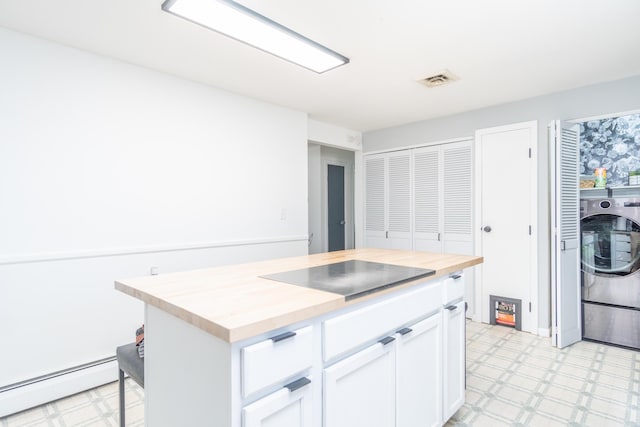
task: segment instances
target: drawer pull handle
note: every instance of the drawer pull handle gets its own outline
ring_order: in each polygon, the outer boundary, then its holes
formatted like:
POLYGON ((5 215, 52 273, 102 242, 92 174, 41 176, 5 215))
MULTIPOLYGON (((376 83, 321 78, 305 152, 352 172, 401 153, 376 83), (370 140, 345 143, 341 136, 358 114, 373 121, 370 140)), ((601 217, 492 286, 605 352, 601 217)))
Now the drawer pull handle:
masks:
POLYGON ((274 343, 294 337, 296 334, 296 332, 286 332, 279 335, 272 337, 271 339, 274 343))
POLYGON ((289 389, 290 392, 293 392, 311 383, 311 380, 305 377, 303 377, 286 385, 284 387, 289 389))
POLYGON ((388 336, 384 338, 379 340, 378 342, 382 344, 382 345, 386 345, 390 343, 396 339, 390 336, 388 336))
POLYGON ((456 275, 452 275, 451 278, 455 280, 456 280, 462 277, 462 275, 458 274, 454 274, 456 275))
POLYGON ((457 309, 457 306, 455 305, 449 305, 444 308, 450 311, 453 311, 457 309))
POLYGON ((397 333, 402 334, 400 335, 405 335, 413 331, 411 330, 413 329, 405 327, 397 331, 397 333))

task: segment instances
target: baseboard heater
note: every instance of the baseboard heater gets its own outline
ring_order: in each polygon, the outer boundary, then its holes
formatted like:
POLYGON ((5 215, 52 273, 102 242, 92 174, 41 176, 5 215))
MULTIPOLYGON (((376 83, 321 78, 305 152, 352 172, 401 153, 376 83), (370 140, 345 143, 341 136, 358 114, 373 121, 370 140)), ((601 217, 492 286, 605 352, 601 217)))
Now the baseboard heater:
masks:
POLYGON ((106 358, 18 382, 0 387, 0 417, 6 416, 74 394, 117 380, 117 363, 115 355, 106 358))

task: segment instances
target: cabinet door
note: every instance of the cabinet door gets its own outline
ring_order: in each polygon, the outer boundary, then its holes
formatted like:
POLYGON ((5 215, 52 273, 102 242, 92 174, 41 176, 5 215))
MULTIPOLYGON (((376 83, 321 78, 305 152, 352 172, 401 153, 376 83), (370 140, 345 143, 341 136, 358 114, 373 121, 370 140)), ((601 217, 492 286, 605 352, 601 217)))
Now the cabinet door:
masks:
POLYGON ((414 150, 413 163, 414 187, 414 246, 415 250, 434 252, 442 252, 442 198, 441 171, 442 163, 440 157, 441 150, 439 146, 434 146, 414 150))
POLYGON ((242 423, 243 427, 311 427, 312 423, 312 388, 305 378, 303 378, 245 407, 242 412, 242 423))
POLYGON ((441 426, 442 420, 442 314, 438 313, 422 321, 401 330, 396 335, 397 339, 396 418, 396 427, 422 427, 441 426))
POLYGON ((366 192, 365 197, 365 230, 366 246, 371 247, 398 249, 413 249, 412 230, 412 209, 411 170, 411 152, 406 150, 398 153, 383 154, 367 156, 365 163, 366 192))
POLYGON ((388 198, 387 202, 388 222, 387 228, 388 230, 389 248, 394 249, 402 249, 411 250, 413 247, 411 223, 412 225, 411 188, 411 153, 407 150, 397 153, 392 153, 388 158, 388 198))
POLYGON ((379 427, 385 427, 394 426, 395 419, 395 343, 391 342, 387 344, 377 343, 325 369, 323 394, 324 422, 324 427, 352 427, 356 426, 379 427))
POLYGON ((367 247, 386 248, 388 247, 386 223, 386 160, 384 156, 378 155, 374 155, 366 157, 365 164, 365 225, 365 239, 367 247))
POLYGON ((472 147, 470 140, 458 143, 446 144, 442 146, 443 172, 442 184, 443 204, 443 237, 444 243, 443 252, 449 252, 473 255, 473 241, 472 178, 473 174, 472 147))
POLYGON ((443 362, 443 371, 444 375, 443 386, 443 397, 444 401, 443 410, 443 422, 445 422, 463 405, 465 396, 465 304, 463 300, 455 304, 450 304, 445 307, 443 317, 443 349, 444 353, 443 362))

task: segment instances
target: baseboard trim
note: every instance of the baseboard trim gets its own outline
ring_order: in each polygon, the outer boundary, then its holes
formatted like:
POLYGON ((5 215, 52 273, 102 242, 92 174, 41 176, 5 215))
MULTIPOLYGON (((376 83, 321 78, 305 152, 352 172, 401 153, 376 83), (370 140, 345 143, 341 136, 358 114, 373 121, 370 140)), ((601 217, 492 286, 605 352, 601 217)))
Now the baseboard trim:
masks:
POLYGON ((538 328, 538 335, 544 337, 549 337, 551 336, 551 332, 550 328, 538 328))
POLYGON ((117 361, 112 360, 101 364, 59 375, 49 377, 45 379, 5 389, 0 394, 0 418, 19 412, 65 397, 118 380, 117 361))

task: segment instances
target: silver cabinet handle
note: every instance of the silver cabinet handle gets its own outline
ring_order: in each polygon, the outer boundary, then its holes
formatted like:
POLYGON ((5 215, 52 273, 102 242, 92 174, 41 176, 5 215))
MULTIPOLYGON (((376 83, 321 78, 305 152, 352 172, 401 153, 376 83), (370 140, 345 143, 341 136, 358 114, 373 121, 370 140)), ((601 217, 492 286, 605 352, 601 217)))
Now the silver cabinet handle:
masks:
POLYGON ((395 340, 396 339, 390 336, 387 336, 387 337, 380 339, 378 342, 382 344, 383 346, 388 344, 395 340))
POLYGON ((271 338, 272 342, 276 343, 277 342, 285 340, 293 337, 296 336, 296 332, 286 332, 279 335, 275 336, 271 338))
POLYGON ((446 309, 450 311, 453 311, 457 309, 457 306, 455 305, 447 305, 449 306, 445 306, 445 310, 446 309))
POLYGON ((289 389, 290 392, 293 392, 311 383, 311 380, 305 377, 303 377, 286 385, 283 387, 289 389))

